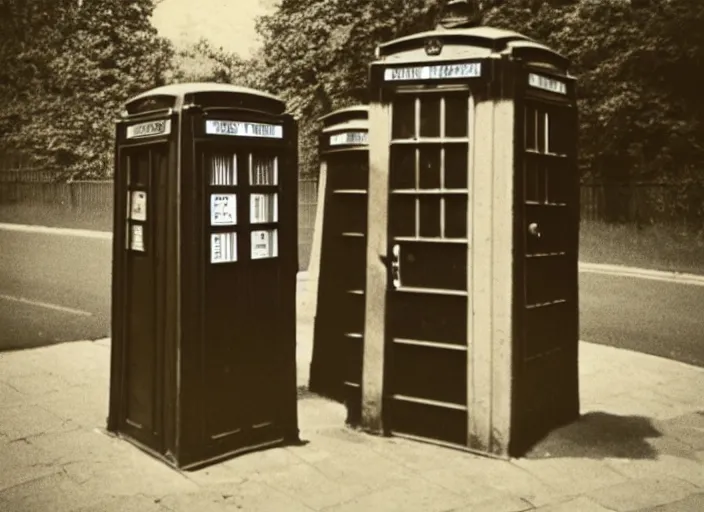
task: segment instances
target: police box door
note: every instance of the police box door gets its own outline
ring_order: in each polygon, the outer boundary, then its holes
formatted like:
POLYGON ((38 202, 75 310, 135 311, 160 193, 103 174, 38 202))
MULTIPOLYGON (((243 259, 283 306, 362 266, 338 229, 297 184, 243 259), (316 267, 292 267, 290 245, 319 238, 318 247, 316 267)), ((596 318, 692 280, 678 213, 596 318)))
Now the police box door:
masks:
POLYGON ((120 154, 121 172, 116 178, 122 180, 121 189, 126 191, 125 232, 123 265, 125 280, 123 284, 122 306, 123 324, 122 404, 120 416, 120 431, 152 449, 162 452, 162 431, 161 396, 163 368, 164 330, 164 312, 166 203, 167 157, 168 143, 160 142, 122 148, 120 154))
POLYGON ((391 257, 388 283, 384 422, 390 433, 433 440, 460 446, 467 446, 467 365, 468 169, 472 99, 466 86, 436 86, 431 88, 397 89, 391 99, 392 130, 390 143, 388 253, 391 257))
POLYGON ((520 338, 514 370, 516 389, 514 404, 514 430, 521 433, 514 442, 516 451, 520 451, 545 433, 547 429, 573 419, 579 414, 577 357, 579 333, 578 276, 579 200, 579 175, 577 167, 577 116, 573 86, 563 78, 559 80, 524 72, 521 92, 523 97, 517 104, 516 139, 518 143, 516 158, 517 207, 520 229, 516 232, 515 247, 519 259, 515 264, 517 290, 514 308, 520 338))
MULTIPOLYGON (((202 405, 204 432, 208 442, 233 449, 270 442, 282 436, 287 411, 283 406, 287 391, 287 361, 295 359, 288 347, 289 321, 293 319, 291 307, 295 293, 295 268, 297 259, 294 253, 295 217, 291 215, 290 203, 296 199, 290 188, 292 176, 281 125, 259 124, 247 121, 246 126, 268 127, 277 130, 266 138, 238 136, 213 130, 196 143, 196 164, 199 212, 197 222, 202 226, 199 262, 203 261, 203 298, 201 325, 203 336, 200 352, 203 367, 209 369, 204 378, 206 400, 202 405)), ((208 126, 242 126, 245 122, 207 120, 208 126)))

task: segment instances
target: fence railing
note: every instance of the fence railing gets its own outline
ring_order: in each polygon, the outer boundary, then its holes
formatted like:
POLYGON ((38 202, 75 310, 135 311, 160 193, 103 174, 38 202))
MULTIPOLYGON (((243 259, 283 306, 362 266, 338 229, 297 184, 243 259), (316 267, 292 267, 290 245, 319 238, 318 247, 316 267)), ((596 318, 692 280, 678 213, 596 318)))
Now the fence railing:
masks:
MULTIPOLYGON (((642 226, 659 224, 699 231, 704 229, 704 183, 642 183, 620 184, 586 183, 581 185, 581 215, 583 221, 588 221, 631 224, 642 226)), ((62 211, 85 216, 94 216, 102 218, 102 225, 109 229, 112 213, 113 181, 78 181, 70 183, 51 181, 55 174, 44 170, 23 170, 19 171, 0 171, 0 209, 5 212, 10 205, 14 209, 25 209, 32 215, 39 215, 43 210, 48 215, 56 215, 62 211)), ((298 206, 299 259, 302 268, 307 267, 312 243, 318 192, 317 176, 299 176, 298 206)))
POLYGON ((669 225, 698 231, 704 228, 704 182, 689 182, 676 183, 668 182, 602 183, 582 183, 581 188, 581 220, 613 223, 632 224, 640 226, 659 225, 669 225))
MULTIPOLYGON (((98 181, 52 182, 42 178, 54 176, 50 173, 39 171, 34 174, 23 171, 17 174, 0 171, 0 223, 9 215, 13 219, 17 219, 17 210, 24 210, 24 216, 19 216, 27 222, 35 221, 42 222, 59 219, 64 224, 71 224, 80 219, 80 227, 90 226, 99 229, 110 229, 113 204, 113 181, 98 181), (85 216, 95 216, 99 219, 95 223, 86 222, 85 216)), ((299 181, 299 217, 298 222, 299 244, 299 261, 302 268, 307 268, 313 235, 317 198, 317 177, 300 176, 299 181)))

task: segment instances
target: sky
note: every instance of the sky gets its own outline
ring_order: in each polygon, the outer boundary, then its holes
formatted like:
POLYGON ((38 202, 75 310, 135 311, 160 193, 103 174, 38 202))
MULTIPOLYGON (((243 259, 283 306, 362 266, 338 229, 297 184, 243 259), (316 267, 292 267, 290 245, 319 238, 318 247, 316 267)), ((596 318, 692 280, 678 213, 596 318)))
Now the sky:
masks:
POLYGON ((163 0, 155 9, 152 22, 162 36, 171 40, 178 46, 194 42, 203 37, 208 38, 215 47, 221 46, 228 51, 239 53, 243 57, 248 57, 255 48, 260 45, 254 26, 256 16, 271 12, 273 0, 163 0))

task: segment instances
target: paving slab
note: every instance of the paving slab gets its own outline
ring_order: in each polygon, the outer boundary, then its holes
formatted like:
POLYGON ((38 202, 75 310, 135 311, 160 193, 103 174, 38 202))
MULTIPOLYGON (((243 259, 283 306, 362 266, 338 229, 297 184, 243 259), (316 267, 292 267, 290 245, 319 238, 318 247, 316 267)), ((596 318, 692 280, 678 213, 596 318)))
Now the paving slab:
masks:
POLYGON ((71 512, 78 507, 93 507, 98 498, 95 493, 70 480, 63 472, 56 472, 46 476, 34 479, 15 486, 2 492, 3 499, 9 504, 11 504, 11 512, 71 512))
POLYGON ((411 484, 404 484, 388 488, 355 498, 349 501, 323 509, 326 512, 352 512, 373 511, 396 512, 444 512, 457 509, 464 505, 464 498, 432 483, 420 480, 411 484))
POLYGON ((637 512, 700 512, 704 510, 704 493, 697 493, 678 501, 654 507, 642 509, 637 512))
POLYGON ((659 455, 656 460, 613 460, 609 461, 609 465, 615 470, 631 479, 640 479, 654 477, 670 477, 679 479, 688 482, 697 487, 704 489, 704 465, 701 460, 697 460, 685 459, 668 455, 659 455))
POLYGON ((534 510, 541 512, 613 512, 613 510, 605 507, 585 497, 578 497, 564 502, 556 503, 540 507, 534 510))
POLYGON ((21 440, 0 446, 0 499, 4 494, 5 490, 25 482, 45 477, 60 470, 47 453, 25 441, 21 440))
POLYGON ((62 466, 69 479, 97 496, 121 496, 142 495, 155 498, 173 494, 198 491, 200 487, 194 482, 162 463, 135 449, 134 453, 109 461, 94 459, 67 463, 62 466))
POLYGON ((48 433, 29 439, 30 444, 40 449, 53 460, 60 464, 93 461, 113 462, 131 456, 132 447, 126 443, 96 430, 90 431, 80 427, 73 430, 48 433))
POLYGON ((590 493, 586 497, 609 510, 619 512, 633 512, 649 507, 653 507, 681 500, 697 492, 696 487, 690 483, 672 477, 652 478, 652 477, 625 482, 590 493))
POLYGON ((471 504, 454 509, 450 512, 523 512, 536 510, 530 503, 529 503, 522 499, 514 497, 505 497, 501 498, 490 499, 476 503, 471 504))
POLYGON ((629 479, 611 467, 606 460, 566 458, 551 458, 547 459, 520 459, 512 462, 543 482, 567 495, 580 495, 619 483, 625 482, 629 479))
POLYGON ((20 403, 0 409, 0 431, 12 441, 25 438, 29 438, 51 432, 63 432, 78 428, 78 425, 70 420, 64 419, 51 412, 46 410, 31 403, 20 403))
MULTIPOLYGON (((134 496, 105 497, 88 504, 71 509, 71 512, 167 512, 171 511, 161 504, 159 498, 154 498, 137 495, 134 496)), ((47 512, 51 510, 47 508, 47 512)))
POLYGON ((309 512, 316 510, 302 504, 298 499, 257 481, 248 480, 237 484, 223 484, 197 492, 165 496, 159 503, 172 512, 246 512, 250 511, 265 512, 309 512))
POLYGON ((348 501, 369 492, 368 488, 362 484, 331 478, 314 466, 307 464, 303 464, 280 470, 272 471, 261 474, 256 477, 258 481, 287 495, 294 497, 303 504, 314 510, 323 510, 348 501))

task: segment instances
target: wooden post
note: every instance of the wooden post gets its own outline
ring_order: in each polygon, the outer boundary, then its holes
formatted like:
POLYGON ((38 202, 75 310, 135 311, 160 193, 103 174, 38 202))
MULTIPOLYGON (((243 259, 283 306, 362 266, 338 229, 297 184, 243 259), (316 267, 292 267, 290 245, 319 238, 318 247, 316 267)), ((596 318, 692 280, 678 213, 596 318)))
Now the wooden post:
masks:
POLYGON ((362 393, 362 428, 370 433, 383 434, 383 397, 386 309, 387 279, 388 269, 386 263, 388 248, 388 171, 391 129, 390 105, 376 101, 369 106, 369 162, 370 168, 368 198, 368 221, 364 343, 363 358, 362 393))

